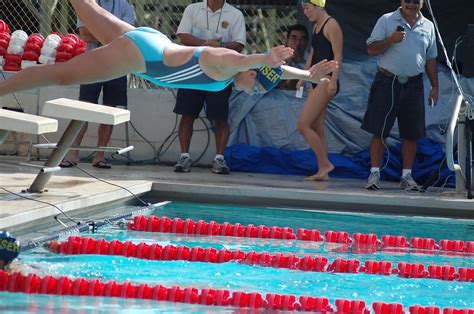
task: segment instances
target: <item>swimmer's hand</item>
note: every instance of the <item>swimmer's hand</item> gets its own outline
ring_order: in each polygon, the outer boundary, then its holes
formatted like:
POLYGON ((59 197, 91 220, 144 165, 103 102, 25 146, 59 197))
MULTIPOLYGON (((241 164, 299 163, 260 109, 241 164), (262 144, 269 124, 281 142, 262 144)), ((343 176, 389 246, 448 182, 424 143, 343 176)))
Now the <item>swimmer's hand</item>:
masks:
POLYGON ((330 78, 324 76, 327 76, 338 68, 338 62, 333 60, 329 61, 325 59, 315 64, 309 69, 311 80, 311 82, 316 83, 316 84, 322 82, 330 82, 330 78))
POLYGON ((286 63, 285 60, 289 58, 293 55, 294 51, 292 48, 283 46, 284 45, 280 45, 271 49, 270 50, 267 55, 265 62, 268 66, 275 67, 281 66, 282 65, 286 63))

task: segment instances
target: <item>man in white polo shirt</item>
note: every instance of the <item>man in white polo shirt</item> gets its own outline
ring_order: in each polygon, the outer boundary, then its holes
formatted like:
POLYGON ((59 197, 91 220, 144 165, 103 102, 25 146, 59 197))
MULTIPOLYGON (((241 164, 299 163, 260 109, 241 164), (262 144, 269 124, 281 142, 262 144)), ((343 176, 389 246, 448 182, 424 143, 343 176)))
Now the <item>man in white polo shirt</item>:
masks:
MULTIPOLYGON (((182 115, 178 131, 181 151, 181 155, 175 167, 175 172, 190 172, 192 161, 189 152, 190 143, 192 138, 194 121, 199 115, 206 102, 205 112, 208 119, 214 121, 215 130, 216 154, 212 167, 213 172, 219 174, 226 174, 230 172, 223 155, 229 136, 228 114, 229 108, 229 99, 232 89, 232 84, 225 89, 217 92, 183 89, 178 89, 177 100, 174 110, 175 113, 182 115)), ((206 0, 202 2, 191 4, 186 8, 177 31, 178 36, 183 44, 189 46, 203 46, 222 47, 241 52, 245 46, 246 40, 245 20, 242 12, 230 5, 224 0, 206 0)))

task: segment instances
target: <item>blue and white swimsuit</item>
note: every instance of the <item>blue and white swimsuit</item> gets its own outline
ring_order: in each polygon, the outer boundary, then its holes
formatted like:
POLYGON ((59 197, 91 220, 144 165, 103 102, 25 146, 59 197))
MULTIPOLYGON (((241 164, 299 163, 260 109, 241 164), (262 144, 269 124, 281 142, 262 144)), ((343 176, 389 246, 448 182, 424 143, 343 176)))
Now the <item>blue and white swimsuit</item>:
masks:
POLYGON ((210 91, 218 91, 222 90, 232 83, 232 79, 224 81, 216 81, 205 74, 202 70, 199 64, 199 57, 204 47, 197 49, 192 58, 186 63, 180 66, 174 67, 166 66, 163 62, 163 54, 166 46, 172 41, 160 32, 154 29, 146 27, 140 27, 123 34, 134 42, 143 55, 146 65, 146 73, 132 73, 147 80, 157 85, 173 88, 182 88, 203 90, 210 91))

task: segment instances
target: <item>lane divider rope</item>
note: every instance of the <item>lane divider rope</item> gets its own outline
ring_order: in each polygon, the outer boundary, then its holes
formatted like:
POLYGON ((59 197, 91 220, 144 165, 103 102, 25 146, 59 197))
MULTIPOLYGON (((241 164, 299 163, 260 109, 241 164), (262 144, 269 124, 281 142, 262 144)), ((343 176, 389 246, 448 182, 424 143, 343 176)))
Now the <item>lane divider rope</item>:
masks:
POLYGON ((234 261, 244 264, 276 268, 284 268, 303 271, 344 273, 363 273, 377 275, 397 275, 403 278, 426 278, 450 281, 470 282, 474 281, 474 268, 461 267, 457 269, 453 266, 428 265, 428 267, 420 263, 399 262, 394 269, 390 261, 381 261, 367 260, 363 263, 356 259, 345 260, 338 258, 329 263, 327 257, 317 256, 313 257, 309 256, 299 257, 293 254, 285 255, 280 253, 272 254, 265 252, 258 253, 254 251, 244 252, 240 250, 234 250, 194 247, 168 245, 164 246, 157 244, 147 244, 143 242, 136 244, 129 241, 122 242, 117 240, 113 240, 109 242, 104 239, 98 239, 76 236, 70 236, 67 241, 61 243, 54 241, 50 243, 48 249, 53 252, 72 255, 83 254, 115 255, 150 260, 182 260, 194 262, 222 263, 234 261))
MULTIPOLYGON (((0 292, 58 295, 108 297, 143 299, 212 306, 228 306, 232 307, 275 310, 308 311, 327 313, 369 314, 402 314, 406 313, 401 303, 373 302, 371 311, 366 305, 366 301, 359 300, 336 299, 334 308, 329 302, 329 298, 307 296, 283 295, 270 293, 263 295, 257 292, 250 292, 213 289, 200 289, 192 287, 183 288, 176 285, 170 288, 157 284, 153 286, 143 283, 138 285, 127 281, 120 283, 113 280, 105 282, 98 279, 72 278, 64 276, 58 278, 50 275, 39 277, 35 274, 23 275, 19 273, 10 274, 0 270, 0 292)), ((440 314, 440 307, 430 306, 413 305, 408 308, 410 314, 440 314)), ((442 309, 442 314, 474 314, 474 309, 460 309, 448 307, 442 309)))
POLYGON ((375 253, 378 249, 388 253, 404 252, 407 248, 411 249, 410 253, 427 254, 437 253, 447 255, 457 255, 469 257, 474 257, 474 241, 451 240, 443 239, 437 244, 435 240, 431 238, 412 237, 409 242, 404 236, 383 235, 380 240, 375 234, 354 233, 351 238, 348 232, 342 231, 325 231, 322 237, 320 230, 299 228, 295 234, 292 228, 286 227, 270 227, 262 225, 258 226, 251 224, 245 226, 238 223, 232 224, 225 222, 220 224, 213 221, 207 222, 202 220, 196 221, 186 219, 150 216, 139 215, 134 217, 133 221, 128 222, 127 226, 129 230, 139 231, 198 235, 275 239, 309 241, 344 244, 351 248, 354 253, 375 253))

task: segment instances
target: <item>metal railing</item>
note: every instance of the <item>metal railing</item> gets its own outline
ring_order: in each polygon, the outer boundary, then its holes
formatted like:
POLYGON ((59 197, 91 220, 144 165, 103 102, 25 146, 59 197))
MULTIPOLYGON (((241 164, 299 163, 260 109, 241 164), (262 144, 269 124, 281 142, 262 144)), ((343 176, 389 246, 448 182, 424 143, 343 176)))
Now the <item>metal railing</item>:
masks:
POLYGON ((458 95, 455 104, 452 115, 450 119, 448 128, 446 136, 446 157, 448 168, 455 173, 456 181, 456 193, 464 193, 466 184, 466 179, 463 172, 464 167, 461 165, 466 153, 464 148, 465 144, 465 134, 464 129, 465 125, 459 122, 458 133, 458 158, 459 164, 455 162, 454 151, 454 137, 456 128, 458 124, 459 117, 463 101, 462 95, 458 95))

